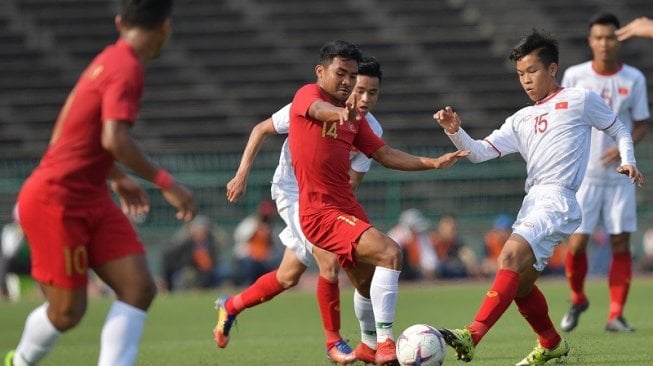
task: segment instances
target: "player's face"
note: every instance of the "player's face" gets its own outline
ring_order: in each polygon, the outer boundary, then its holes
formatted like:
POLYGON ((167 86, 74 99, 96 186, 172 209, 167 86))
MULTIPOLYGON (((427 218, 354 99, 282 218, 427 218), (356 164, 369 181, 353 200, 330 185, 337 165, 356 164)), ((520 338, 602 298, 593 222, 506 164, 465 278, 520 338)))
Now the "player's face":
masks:
POLYGON ((589 47, 592 49, 593 57, 595 61, 606 62, 615 62, 618 58, 618 52, 621 44, 617 39, 615 33, 616 28, 610 24, 594 24, 590 29, 588 40, 589 47))
POLYGON ((374 107, 378 100, 380 89, 380 83, 379 78, 360 74, 357 76, 357 80, 354 91, 358 98, 358 110, 363 114, 370 112, 374 107))
POLYGON ((358 62, 354 60, 344 60, 339 57, 335 57, 327 67, 323 65, 316 65, 316 71, 318 78, 318 84, 330 97, 339 102, 343 102, 347 100, 355 85, 358 71, 358 62))
POLYGON ((151 58, 153 59, 158 58, 161 54, 166 43, 170 36, 172 29, 171 22, 169 18, 154 32, 152 48, 153 52, 151 58))
POLYGON ((539 101, 558 89, 555 77, 557 70, 557 64, 553 63, 546 67, 537 54, 533 52, 516 61, 516 68, 520 83, 526 93, 532 101, 539 101))

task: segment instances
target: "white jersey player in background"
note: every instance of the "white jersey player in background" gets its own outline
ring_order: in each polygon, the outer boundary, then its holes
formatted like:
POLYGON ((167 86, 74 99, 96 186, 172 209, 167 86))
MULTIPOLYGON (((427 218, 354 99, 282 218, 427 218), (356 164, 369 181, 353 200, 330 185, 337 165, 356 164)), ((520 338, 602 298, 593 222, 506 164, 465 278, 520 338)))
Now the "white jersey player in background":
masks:
MULTIPOLYGON (((630 249, 630 235, 637 230, 636 190, 626 177, 616 171, 620 156, 617 146, 609 136, 594 128, 592 128, 590 155, 586 173, 577 195, 582 211, 582 221, 578 229, 567 239, 568 247, 566 262, 566 273, 571 291, 571 308, 562 319, 560 326, 563 331, 572 331, 577 325, 580 314, 588 308, 589 302, 584 290, 584 284, 588 269, 588 261, 586 251, 590 236, 601 221, 610 238, 612 253, 612 258, 608 276, 610 303, 605 331, 620 332, 633 331, 624 318, 623 312, 630 286, 632 274, 632 261, 630 249)), ((562 87, 575 87, 589 89, 601 96, 605 102, 617 115, 631 135, 635 144, 642 140, 646 133, 646 121, 649 117, 646 79, 638 69, 622 63, 618 55, 620 44, 615 33, 619 26, 619 21, 613 14, 603 13, 595 16, 590 20, 588 42, 593 54, 593 60, 570 67, 565 71, 562 81, 562 87)))
MULTIPOLYGON (((248 288, 233 296, 220 296, 216 302, 218 313, 218 323, 214 330, 215 341, 219 347, 224 348, 228 345, 230 328, 237 314, 247 308, 255 306, 271 299, 280 293, 295 286, 302 275, 311 264, 314 257, 317 261, 320 274, 317 285, 317 297, 326 338, 327 357, 333 362, 347 364, 358 360, 368 363, 375 363, 376 331, 371 301, 355 291, 354 306, 356 315, 360 322, 362 341, 354 351, 340 336, 340 310, 338 278, 339 264, 335 255, 312 245, 304 236, 299 223, 298 187, 291 161, 287 138, 283 144, 279 162, 272 180, 271 193, 280 215, 287 226, 279 235, 283 244, 287 247, 279 268, 262 276, 248 288)), ((227 185, 227 199, 234 203, 245 193, 248 175, 255 157, 266 136, 274 134, 288 134, 290 123, 289 119, 290 103, 259 124, 252 131, 236 175, 227 185)), ((382 127, 370 112, 378 100, 382 75, 379 63, 372 57, 364 57, 359 66, 358 74, 353 93, 357 94, 358 102, 357 106, 376 135, 382 136, 382 127)), ((371 166, 371 160, 361 152, 351 151, 350 156, 350 183, 355 190, 371 166)))
POLYGON ((556 80, 558 68, 558 42, 546 35, 534 31, 523 38, 511 52, 510 59, 516 62, 516 70, 522 87, 534 104, 521 109, 507 119, 501 127, 482 140, 474 140, 460 127, 461 119, 449 106, 433 115, 458 149, 470 150, 469 160, 476 163, 518 152, 526 161, 527 175, 525 186, 526 195, 513 227, 513 233, 504 245, 498 260, 498 271, 491 289, 487 293, 472 323, 463 329, 440 329, 446 342, 456 350, 459 359, 470 362, 476 346, 514 300, 519 311, 537 335, 538 343, 534 350, 516 365, 541 365, 549 360, 564 358, 570 350, 568 342, 558 334, 550 319, 546 299, 535 284, 555 246, 573 232, 581 222, 581 209, 575 197, 584 175, 589 155, 590 139, 592 127, 602 130, 617 140, 622 164, 617 170, 637 184, 644 182, 642 176, 636 167, 632 139, 626 128, 596 93, 583 89, 559 87, 556 80))

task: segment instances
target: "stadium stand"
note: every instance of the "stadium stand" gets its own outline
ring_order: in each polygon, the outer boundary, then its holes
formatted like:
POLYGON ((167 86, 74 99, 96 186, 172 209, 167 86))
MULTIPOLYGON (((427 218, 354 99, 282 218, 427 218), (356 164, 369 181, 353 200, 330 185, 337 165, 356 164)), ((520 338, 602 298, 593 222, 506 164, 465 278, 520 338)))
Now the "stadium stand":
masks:
MULTIPOLYGON (((334 0, 327 2, 299 0, 176 0, 174 9, 173 36, 162 58, 148 68, 142 112, 134 132, 146 150, 196 190, 201 210, 228 228, 269 194, 267 186, 278 156, 281 137, 267 140, 256 164, 248 193, 241 205, 228 205, 224 199, 224 186, 237 165, 251 127, 288 102, 299 85, 314 80, 313 68, 317 51, 325 40, 341 38, 357 43, 366 54, 377 56, 384 68, 383 94, 375 113, 385 127, 385 140, 393 146, 424 154, 435 154, 452 149, 447 138, 437 129, 431 117, 435 109, 450 104, 459 109, 472 136, 483 137, 528 100, 516 80, 513 65, 506 59, 511 46, 533 27, 549 30, 561 40, 562 68, 587 59, 586 23, 590 14, 601 9, 613 11, 624 21, 651 11, 646 0, 607 1, 601 0, 526 2, 515 0, 403 0, 334 0)), ((0 130, 0 220, 7 221, 18 188, 45 148, 52 124, 69 89, 92 55, 115 39, 114 0, 3 0, 0 5, 0 130)), ((375 166, 358 194, 376 222, 390 225, 402 209, 415 206, 430 213, 455 212, 481 227, 488 224, 495 213, 515 211, 522 196, 524 167, 516 156, 480 167, 464 162, 449 172, 408 174, 389 173, 375 166)), ((650 42, 630 41, 624 46, 623 58, 653 77, 650 42)), ((155 208, 147 223, 153 227, 173 225, 172 214, 153 193, 155 208)), ((641 210, 653 216, 653 189, 641 189, 641 210)), ((640 160, 652 164, 653 149, 643 146, 637 148, 640 160)))

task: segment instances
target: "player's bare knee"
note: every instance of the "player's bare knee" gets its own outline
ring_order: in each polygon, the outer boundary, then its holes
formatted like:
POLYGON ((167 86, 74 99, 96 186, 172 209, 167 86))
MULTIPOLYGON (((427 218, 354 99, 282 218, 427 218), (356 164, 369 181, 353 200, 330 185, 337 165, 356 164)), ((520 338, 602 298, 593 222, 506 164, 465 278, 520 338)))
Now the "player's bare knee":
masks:
POLYGON ((116 290, 116 295, 118 300, 142 310, 147 310, 157 294, 157 289, 154 283, 150 281, 144 281, 142 282, 131 286, 125 289, 120 290, 116 290))
POLYGON ((285 276, 281 277, 281 278, 277 277, 277 280, 281 286, 285 289, 288 289, 294 287, 298 284, 301 274, 297 276, 285 276))
POLYGON ((385 249, 382 254, 381 263, 379 263, 380 266, 396 270, 400 270, 402 265, 403 258, 403 254, 400 247, 393 241, 391 240, 385 245, 385 249))
POLYGON ((48 311, 48 317, 53 326, 59 331, 62 332, 68 331, 78 325, 84 315, 86 310, 86 306, 81 307, 77 307, 71 306, 72 307, 57 308, 59 309, 49 308, 48 311))

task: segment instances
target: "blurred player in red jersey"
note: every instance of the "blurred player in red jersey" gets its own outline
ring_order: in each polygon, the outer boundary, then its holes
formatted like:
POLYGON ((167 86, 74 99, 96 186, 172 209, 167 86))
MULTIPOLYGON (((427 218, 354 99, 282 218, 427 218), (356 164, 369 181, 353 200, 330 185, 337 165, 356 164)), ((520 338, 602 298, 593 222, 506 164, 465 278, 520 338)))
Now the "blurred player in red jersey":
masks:
POLYGON ((177 209, 177 218, 188 221, 194 216, 195 204, 191 191, 176 182, 168 172, 149 161, 128 133, 135 122, 143 91, 144 66, 159 55, 171 31, 170 17, 172 0, 123 0, 120 14, 114 18, 120 39, 99 54, 83 72, 61 111, 55 125, 49 146, 40 163, 22 187, 18 199, 18 217, 31 247, 33 277, 39 282, 47 301, 28 315, 21 339, 15 351, 9 352, 5 358, 5 365, 21 366, 37 364, 53 347, 59 336, 77 325, 84 315, 87 305, 86 285, 90 268, 117 294, 103 326, 98 366, 134 365, 147 311, 156 293, 156 289, 144 255, 144 248, 127 216, 143 216, 149 209, 149 200, 143 188, 118 167, 116 160, 160 188, 165 199, 177 209), (111 198, 107 181, 120 198, 122 211, 111 198))
POLYGON ((296 92, 290 111, 289 145, 293 166, 299 189, 299 218, 301 229, 309 242, 320 248, 336 254, 340 264, 346 271, 358 291, 362 296, 371 300, 376 326, 378 344, 375 361, 377 365, 395 364, 397 359, 392 329, 394 320, 398 286, 398 279, 402 261, 401 250, 396 242, 370 224, 367 215, 357 200, 350 184, 350 153, 353 147, 386 167, 402 170, 418 170, 439 169, 451 166, 468 152, 460 151, 446 154, 438 158, 417 157, 389 147, 374 133, 365 119, 357 110, 357 95, 352 93, 356 81, 361 54, 357 47, 345 41, 327 42, 321 49, 316 69, 317 83, 305 85, 296 92))
POLYGON ((570 235, 580 224, 582 211, 575 197, 587 167, 590 150, 590 136, 592 127, 602 130, 618 142, 621 161, 617 171, 628 176, 634 184, 642 185, 644 179, 636 166, 632 139, 626 128, 596 93, 580 88, 561 88, 556 81, 559 54, 557 40, 533 30, 514 47, 509 58, 514 61, 521 86, 534 104, 520 109, 483 140, 473 140, 461 127, 461 119, 451 107, 439 110, 434 117, 457 148, 470 150, 469 160, 478 163, 513 153, 520 153, 526 162, 527 174, 525 185, 526 195, 512 228, 512 233, 502 248, 498 261, 499 267, 491 288, 486 294, 471 324, 462 329, 441 329, 445 341, 456 350, 458 358, 468 363, 473 359, 475 348, 514 301, 519 311, 537 335, 538 345, 515 366, 543 365, 547 361, 566 357, 570 350, 569 344, 556 330, 549 316, 546 299, 535 283, 552 255, 555 246, 570 235))
MULTIPOLYGON (((361 342, 353 351, 340 334, 340 294, 338 282, 338 260, 334 254, 316 247, 306 240, 298 222, 298 189, 286 138, 282 148, 278 164, 272 180, 271 193, 280 215, 287 226, 278 236, 286 247, 282 261, 278 268, 262 276, 253 284, 234 296, 221 295, 216 302, 218 321, 213 333, 217 346, 224 349, 228 344, 231 326, 240 312, 270 300, 282 292, 295 286, 311 263, 317 262, 320 274, 317 283, 317 297, 326 340, 327 357, 334 362, 346 365, 356 360, 373 363, 376 349, 376 332, 370 299, 362 297, 356 290, 354 296, 354 309, 361 326, 361 342)), ((246 146, 236 175, 227 185, 227 199, 233 203, 245 194, 248 176, 255 157, 266 137, 273 134, 288 134, 291 104, 288 104, 253 128, 246 146)), ((353 92, 359 96, 358 107, 377 136, 382 136, 382 127, 371 112, 378 100, 382 75, 381 66, 374 57, 364 57, 359 66, 356 85, 353 92)), ((350 185, 356 189, 371 166, 371 159, 358 151, 351 151, 350 156, 350 185)))
MULTIPOLYGON (((584 290, 585 279, 588 271, 588 258, 586 250, 590 237, 601 220, 609 235, 612 251, 612 258, 608 276, 610 303, 605 331, 628 332, 633 331, 623 315, 632 276, 632 255, 630 249, 630 237, 637 229, 636 190, 628 178, 616 171, 620 158, 618 148, 613 140, 599 130, 593 129, 588 167, 577 195, 583 214, 581 225, 567 240, 568 248, 565 264, 567 276, 571 291, 572 306, 562 319, 560 325, 562 330, 571 331, 577 326, 580 314, 588 308, 589 302, 584 290)), ((562 81, 562 87, 579 87, 589 89, 600 95, 609 107, 615 112, 631 134, 635 144, 642 140, 646 133, 646 121, 650 116, 648 103, 646 78, 641 71, 629 65, 623 64, 619 57, 620 44, 614 32, 619 28, 619 21, 613 14, 603 13, 596 15, 590 20, 588 42, 593 54, 593 60, 569 67, 565 72, 562 81)))

